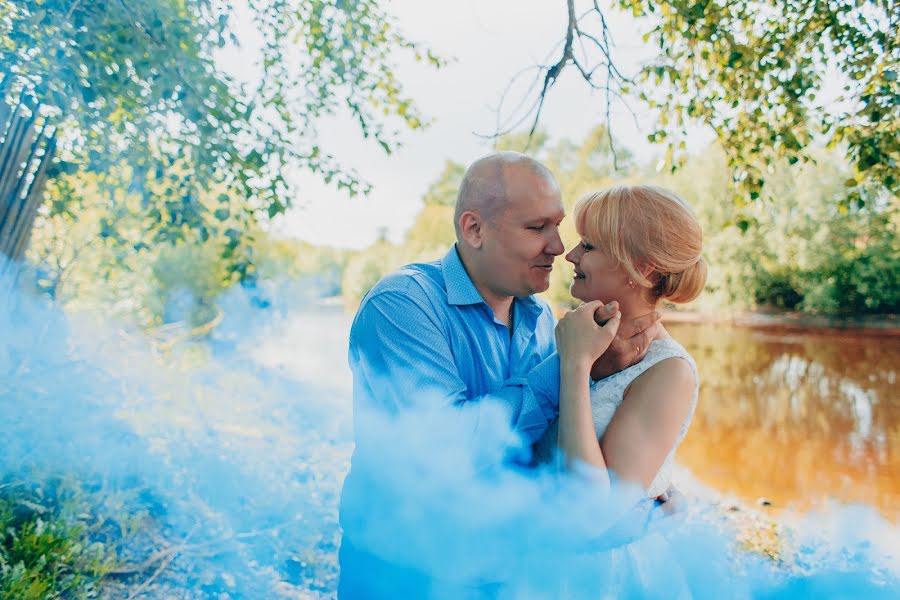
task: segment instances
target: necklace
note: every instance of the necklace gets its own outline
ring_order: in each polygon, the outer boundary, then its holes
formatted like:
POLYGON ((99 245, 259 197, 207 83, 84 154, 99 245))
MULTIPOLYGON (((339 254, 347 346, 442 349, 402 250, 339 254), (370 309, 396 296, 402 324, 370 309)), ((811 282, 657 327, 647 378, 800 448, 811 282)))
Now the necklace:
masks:
POLYGON ((514 304, 514 300, 510 305, 508 313, 507 326, 511 337, 513 332, 513 326, 514 304))

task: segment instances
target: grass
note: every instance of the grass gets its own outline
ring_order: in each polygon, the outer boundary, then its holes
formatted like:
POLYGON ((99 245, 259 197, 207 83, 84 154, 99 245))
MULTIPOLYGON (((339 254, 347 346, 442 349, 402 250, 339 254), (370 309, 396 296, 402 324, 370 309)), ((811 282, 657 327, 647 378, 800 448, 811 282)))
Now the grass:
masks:
POLYGON ((91 513, 84 512, 85 504, 80 496, 57 479, 48 485, 32 486, 7 482, 0 485, 0 598, 12 600, 46 600, 56 598, 97 598, 99 584, 116 564, 115 553, 103 543, 92 539, 89 524, 92 519, 91 513))

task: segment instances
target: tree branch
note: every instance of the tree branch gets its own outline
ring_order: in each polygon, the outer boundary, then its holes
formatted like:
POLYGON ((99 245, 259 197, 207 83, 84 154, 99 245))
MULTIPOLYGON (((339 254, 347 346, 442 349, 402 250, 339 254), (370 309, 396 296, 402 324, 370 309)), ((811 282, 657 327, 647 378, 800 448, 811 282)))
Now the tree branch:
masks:
POLYGON ((530 142, 539 124, 545 100, 564 70, 571 64, 578 72, 583 80, 594 90, 601 90, 605 93, 607 130, 615 168, 618 169, 618 159, 612 134, 611 109, 613 98, 623 99, 622 92, 626 84, 633 83, 632 79, 624 75, 614 62, 612 56, 612 41, 608 24, 598 1, 594 0, 591 8, 579 16, 575 12, 575 0, 566 0, 567 12, 566 29, 561 53, 555 62, 548 66, 538 66, 539 72, 535 82, 542 81, 538 91, 535 84, 513 111, 512 125, 502 130, 500 126, 503 103, 513 84, 525 70, 514 76, 503 93, 498 112, 497 129, 490 137, 495 139, 512 131, 532 115, 528 138, 530 142), (599 16, 600 32, 599 36, 590 33, 583 28, 582 23, 593 15, 599 16), (536 94, 534 101, 530 102, 520 118, 515 118, 532 94, 536 94), (599 59, 593 63, 588 48, 599 50, 599 59), (598 71, 605 74, 604 82, 598 80, 598 71), (576 57, 575 46, 577 41, 580 49, 576 57))

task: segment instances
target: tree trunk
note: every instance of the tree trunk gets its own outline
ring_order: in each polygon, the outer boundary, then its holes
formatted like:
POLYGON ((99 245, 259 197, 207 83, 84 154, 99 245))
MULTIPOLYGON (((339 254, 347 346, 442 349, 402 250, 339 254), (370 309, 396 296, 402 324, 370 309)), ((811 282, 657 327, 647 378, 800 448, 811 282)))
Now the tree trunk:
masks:
POLYGON ((20 262, 27 247, 48 176, 48 170, 56 149, 56 132, 50 133, 46 121, 42 125, 37 108, 20 98, 13 107, 2 98, 6 95, 0 93, 0 254, 6 257, 6 266, 20 262))

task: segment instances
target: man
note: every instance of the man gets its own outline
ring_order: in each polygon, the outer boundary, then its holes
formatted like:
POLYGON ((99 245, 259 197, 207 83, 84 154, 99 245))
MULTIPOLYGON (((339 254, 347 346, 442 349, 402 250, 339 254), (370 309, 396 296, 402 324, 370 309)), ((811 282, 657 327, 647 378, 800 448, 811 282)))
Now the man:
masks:
MULTIPOLYGON (((424 574, 400 569, 365 551, 355 539, 366 511, 365 472, 369 413, 392 414, 441 404, 475 414, 489 404, 504 406, 511 424, 530 444, 538 440, 558 414, 559 361, 555 351, 555 320, 548 305, 532 295, 547 290, 554 259, 565 251, 558 229, 565 215, 559 187, 548 168, 520 153, 500 152, 480 158, 467 169, 459 190, 454 218, 458 242, 439 262, 409 265, 381 280, 363 299, 351 329, 349 358, 354 380, 354 426, 357 445, 341 498, 341 522, 344 529, 339 597, 427 597, 430 583, 424 574), (383 577, 391 569, 397 577, 383 577)), ((607 376, 639 360, 653 338, 658 315, 652 314, 622 326, 620 336, 599 361, 607 376)))

